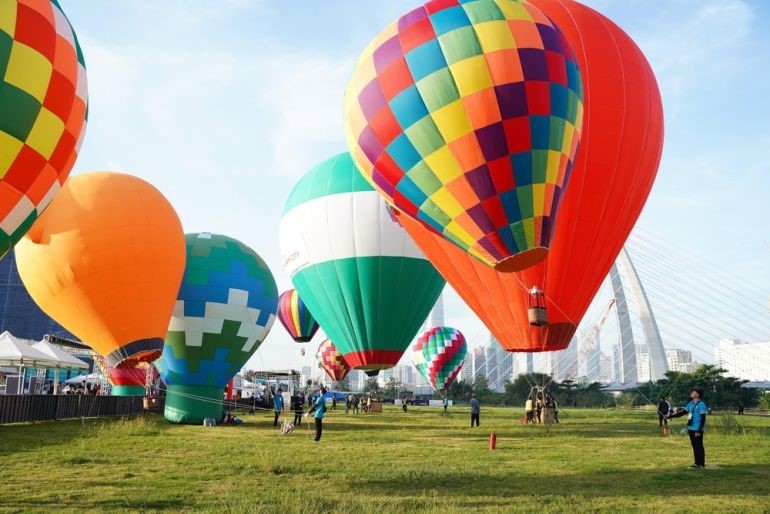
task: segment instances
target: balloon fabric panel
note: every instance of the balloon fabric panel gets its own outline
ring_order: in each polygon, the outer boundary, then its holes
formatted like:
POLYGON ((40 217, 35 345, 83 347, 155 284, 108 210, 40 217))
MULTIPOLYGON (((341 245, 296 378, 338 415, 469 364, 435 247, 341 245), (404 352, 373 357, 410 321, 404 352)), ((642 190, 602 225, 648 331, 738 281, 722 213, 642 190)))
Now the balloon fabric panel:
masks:
POLYGON ((87 83, 84 59, 75 34, 57 2, 46 0, 37 1, 5 0, 0 5, 0 258, 22 237, 51 201, 66 179, 76 160, 85 130, 88 107, 87 83))
POLYGON ((187 247, 187 266, 167 335, 162 360, 158 367, 164 381, 170 385, 222 387, 233 377, 264 340, 274 321, 278 298, 277 290, 272 274, 262 259, 252 250, 234 239, 221 235, 202 233, 186 235, 187 247))
POLYGON ((344 380, 352 368, 351 368, 337 348, 328 338, 319 347, 317 351, 317 358, 321 366, 326 372, 330 379, 337 382, 344 380))
POLYGON ((563 189, 569 177, 582 126, 582 81, 572 50, 559 31, 539 9, 525 2, 482 0, 469 2, 450 0, 419 6, 385 29, 362 54, 346 94, 346 131, 348 143, 358 167, 391 204, 489 265, 500 264, 512 255, 548 246, 563 189))

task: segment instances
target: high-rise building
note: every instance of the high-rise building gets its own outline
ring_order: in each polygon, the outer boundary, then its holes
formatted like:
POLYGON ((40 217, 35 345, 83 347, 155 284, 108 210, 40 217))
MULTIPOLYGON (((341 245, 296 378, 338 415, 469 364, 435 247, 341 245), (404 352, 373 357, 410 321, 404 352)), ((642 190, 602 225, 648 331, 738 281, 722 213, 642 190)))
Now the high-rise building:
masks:
POLYGON ((750 381, 770 381, 770 345, 770 341, 760 342, 746 342, 736 339, 722 339, 715 351, 716 365, 728 371, 726 375, 750 381))
POLYGON ((646 352, 642 353, 637 353, 636 357, 637 361, 637 379, 638 383, 645 383, 650 381, 651 379, 650 358, 650 354, 646 352))
POLYGON ((474 353, 469 349, 464 359, 464 363, 457 380, 463 380, 461 381, 472 383, 474 380, 473 364, 474 358, 474 353))
POLYGON ((607 384, 613 382, 613 358, 603 353, 600 353, 600 370, 598 378, 598 382, 607 384))
POLYGON ((686 373, 691 373, 699 364, 692 360, 692 351, 675 348, 677 349, 669 349, 665 351, 667 362, 670 370, 686 373))
POLYGON ((24 287, 17 270, 14 253, 12 249, 0 262, 0 332, 7 330, 12 334, 19 338, 39 341, 47 334, 66 339, 78 341, 80 340, 49 317, 36 305, 24 287))
POLYGON ((442 292, 428 316, 423 323, 417 335, 419 337, 424 332, 436 326, 444 326, 445 321, 444 317, 443 296, 442 292))
POLYGON ((615 344, 612 348, 612 382, 615 383, 620 382, 622 378, 621 355, 622 355, 621 348, 619 344, 615 344))
POLYGON ((573 336, 572 340, 566 349, 556 352, 554 356, 554 379, 560 382, 566 380, 576 381, 578 378, 578 348, 577 337, 573 336))
POLYGON ((581 353, 584 355, 584 361, 581 365, 581 376, 585 376, 589 382, 594 382, 598 381, 600 372, 600 358, 601 356, 599 335, 597 334, 594 341, 583 341, 584 346, 587 344, 591 346, 587 348, 581 353))
POLYGON ((478 377, 486 377, 487 375, 486 348, 482 347, 478 347, 473 350, 474 378, 475 379, 478 377))
POLYGON ((486 349, 486 377, 489 388, 493 390, 498 390, 500 387, 500 383, 499 362, 501 355, 504 351, 490 333, 490 339, 488 347, 486 349))

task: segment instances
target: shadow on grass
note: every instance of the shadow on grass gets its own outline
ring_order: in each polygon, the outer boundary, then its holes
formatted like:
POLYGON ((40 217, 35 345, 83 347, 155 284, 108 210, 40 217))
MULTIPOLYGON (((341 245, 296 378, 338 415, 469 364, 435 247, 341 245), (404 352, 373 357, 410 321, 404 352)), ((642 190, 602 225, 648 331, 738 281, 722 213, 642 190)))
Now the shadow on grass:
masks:
POLYGON ((503 469, 496 473, 485 470, 481 472, 466 471, 460 472, 422 470, 418 473, 409 471, 392 473, 386 478, 353 481, 353 487, 366 489, 377 493, 388 494, 398 490, 400 495, 420 497, 431 491, 440 491, 441 495, 460 498, 469 496, 478 497, 490 496, 499 497, 510 497, 540 495, 575 495, 587 497, 645 496, 676 495, 686 489, 688 494, 700 494, 734 496, 761 496, 766 498, 769 492, 770 468, 758 466, 740 465, 729 465, 717 469, 691 470, 684 468, 656 470, 580 472, 574 474, 548 476, 547 471, 543 473, 521 473, 513 469, 503 469), (736 489, 736 478, 740 479, 740 487, 736 489))
MULTIPOLYGON (((107 431, 127 436, 153 436, 168 429, 169 424, 165 422, 162 416, 150 414, 141 414, 121 417, 105 417, 96 419, 49 421, 7 425, 0 426, 0 457, 22 452, 32 451, 44 447, 54 447, 70 444, 79 440, 87 440, 100 435, 107 431)), ((75 455, 64 459, 62 464, 69 465, 78 465, 87 464, 92 462, 88 457, 75 455)))

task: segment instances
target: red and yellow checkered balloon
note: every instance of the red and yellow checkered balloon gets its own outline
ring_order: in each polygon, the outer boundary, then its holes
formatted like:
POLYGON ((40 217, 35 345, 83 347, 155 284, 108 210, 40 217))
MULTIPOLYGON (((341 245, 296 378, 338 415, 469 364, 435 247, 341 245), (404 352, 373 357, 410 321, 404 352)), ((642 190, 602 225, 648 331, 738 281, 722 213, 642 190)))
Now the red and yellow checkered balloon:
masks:
POLYGON ((583 119, 583 87, 574 52, 558 28, 536 7, 522 0, 434 0, 409 12, 381 32, 361 55, 345 95, 346 137, 357 167, 391 205, 499 271, 517 271, 542 260, 546 256, 559 203, 575 157, 583 119))
POLYGON ((351 368, 337 348, 330 339, 325 339, 318 348, 317 354, 317 358, 321 366, 326 372, 330 379, 337 382, 342 381, 350 373, 351 368))
POLYGON ((83 56, 73 29, 56 0, 0 0, 0 256, 5 255, 26 232, 50 202, 68 176, 75 162, 85 130, 88 107, 86 72, 83 56))

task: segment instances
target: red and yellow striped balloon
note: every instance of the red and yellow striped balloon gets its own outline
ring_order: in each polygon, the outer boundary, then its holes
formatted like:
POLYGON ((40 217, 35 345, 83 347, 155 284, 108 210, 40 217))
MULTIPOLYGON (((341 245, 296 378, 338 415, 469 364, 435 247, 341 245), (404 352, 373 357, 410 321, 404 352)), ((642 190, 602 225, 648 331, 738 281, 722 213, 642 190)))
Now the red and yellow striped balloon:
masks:
POLYGON ((279 320, 295 342, 303 343, 311 341, 317 331, 319 326, 295 289, 290 289, 281 294, 279 300, 279 304, 277 316, 279 320))

